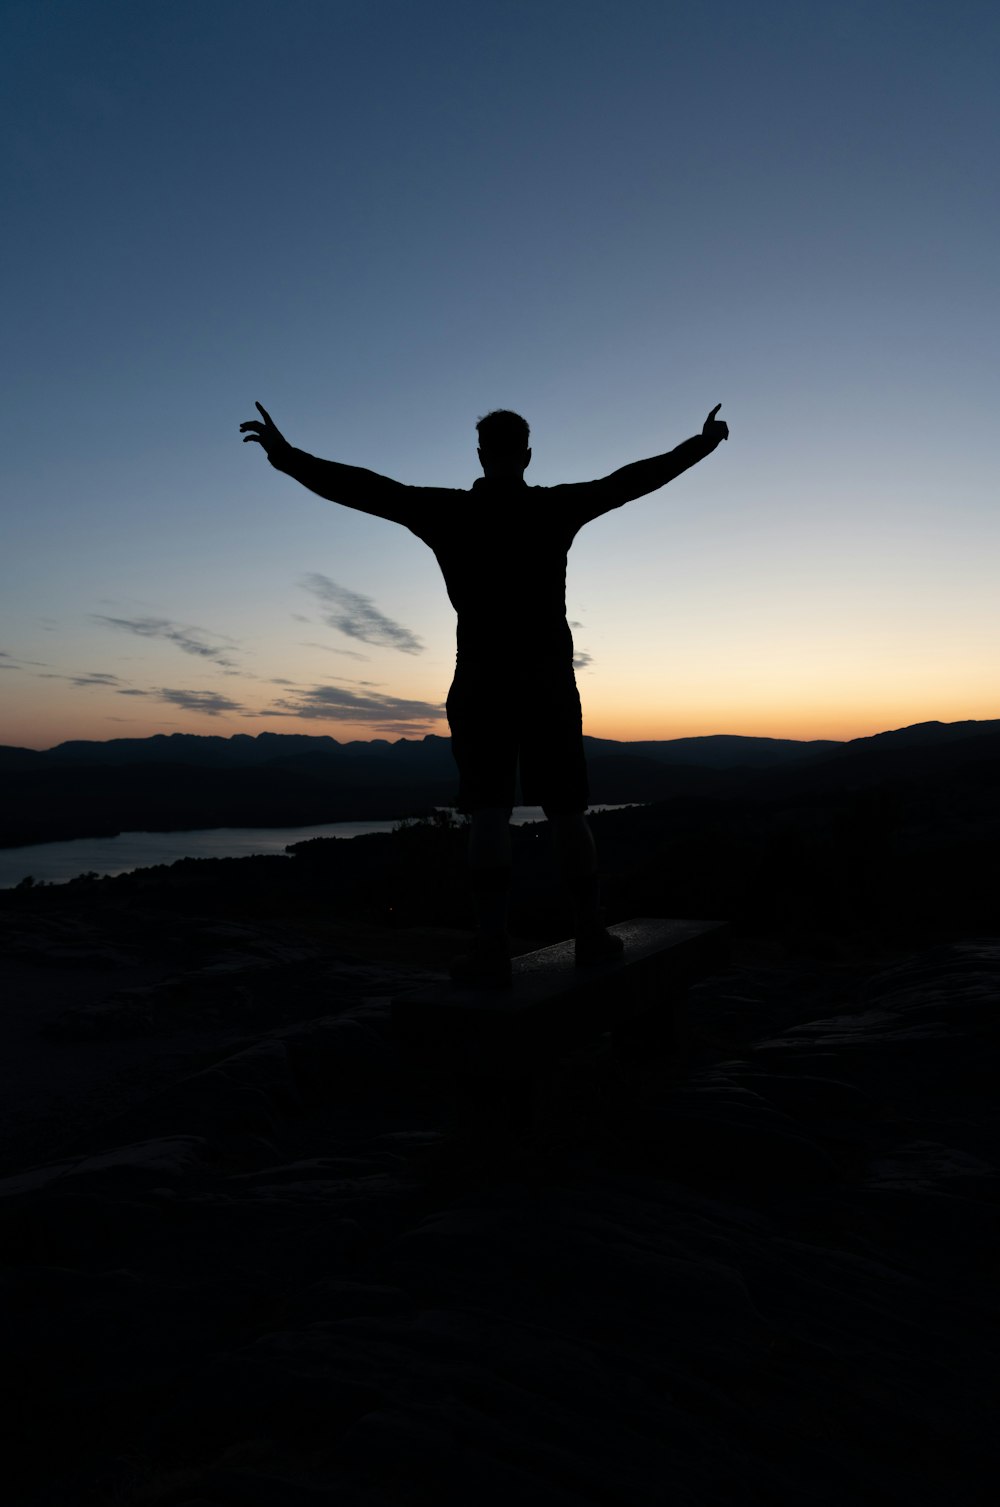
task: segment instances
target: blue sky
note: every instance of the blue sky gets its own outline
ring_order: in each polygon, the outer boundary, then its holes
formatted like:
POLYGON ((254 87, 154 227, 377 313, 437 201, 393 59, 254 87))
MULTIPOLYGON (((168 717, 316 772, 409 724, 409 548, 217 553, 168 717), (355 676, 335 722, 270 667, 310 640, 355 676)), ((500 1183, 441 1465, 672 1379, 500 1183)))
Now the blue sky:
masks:
POLYGON ((996 422, 998 58, 1000 11, 986 3, 722 3, 703 8, 657 3, 361 3, 37 4, 6 4, 3 76, 3 342, 15 379, 3 408, 0 741, 42 747, 72 737, 142 736, 155 731, 307 731, 347 738, 447 732, 442 713, 454 656, 454 619, 432 554, 406 530, 326 504, 276 473, 237 432, 259 398, 296 445, 415 483, 469 486, 477 474, 474 421, 491 407, 513 406, 531 422, 535 484, 590 478, 678 444, 721 401, 732 440, 669 487, 587 527, 571 552, 568 594, 587 732, 621 739, 721 732, 848 737, 921 720, 1000 716, 996 422))

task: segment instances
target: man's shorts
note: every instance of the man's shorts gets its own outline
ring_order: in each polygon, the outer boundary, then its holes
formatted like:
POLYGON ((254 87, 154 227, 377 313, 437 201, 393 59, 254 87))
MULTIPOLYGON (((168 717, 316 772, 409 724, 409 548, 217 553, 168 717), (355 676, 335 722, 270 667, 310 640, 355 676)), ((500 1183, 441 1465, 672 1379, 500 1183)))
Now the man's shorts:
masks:
POLYGON ((542 806, 548 816, 586 811, 590 799, 583 746, 581 705, 571 662, 560 661, 554 664, 519 668, 458 667, 446 703, 453 752, 460 775, 459 808, 466 813, 487 807, 511 808, 515 803, 515 780, 519 765, 522 797, 525 804, 542 806))

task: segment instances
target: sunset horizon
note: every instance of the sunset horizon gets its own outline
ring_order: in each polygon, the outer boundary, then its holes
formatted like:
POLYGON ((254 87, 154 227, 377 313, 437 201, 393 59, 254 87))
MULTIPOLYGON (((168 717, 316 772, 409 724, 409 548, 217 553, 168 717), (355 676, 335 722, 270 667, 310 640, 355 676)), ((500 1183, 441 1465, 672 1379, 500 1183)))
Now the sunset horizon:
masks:
POLYGON ((503 4, 493 21, 444 0, 424 8, 303 5, 275 32, 267 3, 160 11, 99 0, 88 8, 15 6, 6 38, 7 351, 18 379, 6 401, 0 611, 0 743, 31 748, 164 732, 321 731, 342 741, 448 734, 443 708, 455 668, 455 618, 433 550, 407 525, 325 500, 273 466, 240 429, 264 407, 295 451, 482 507, 476 421, 495 408, 512 409, 530 425, 529 510, 518 526, 483 513, 484 560, 503 542, 508 596, 490 607, 496 645, 511 637, 538 543, 530 523, 566 483, 590 483, 689 443, 716 411, 729 440, 658 488, 585 522, 569 549, 565 602, 587 735, 625 741, 718 735, 845 740, 922 722, 995 716, 999 658, 995 322, 998 213, 988 194, 996 97, 987 29, 930 6, 801 7, 784 0, 674 15, 659 8, 503 4))
MULTIPOLYGON (((144 740, 159 736, 177 735, 228 738, 239 736, 257 737, 261 734, 327 737, 340 744, 359 742, 418 742, 429 736, 448 738, 451 732, 443 715, 438 724, 420 731, 380 732, 361 726, 356 729, 340 724, 328 729, 316 724, 291 727, 287 721, 247 720, 238 724, 216 717, 194 719, 187 723, 136 725, 109 731, 102 722, 89 731, 85 725, 64 735, 32 741, 4 733, 0 746, 45 752, 67 743, 84 742, 106 743, 118 740, 144 740)), ((622 743, 665 742, 691 739, 725 737, 764 739, 787 742, 847 742, 930 724, 950 725, 991 722, 1000 719, 1000 707, 967 716, 904 715, 901 720, 840 725, 820 723, 808 731, 784 731, 781 724, 703 725, 695 723, 677 724, 663 731, 664 723, 639 723, 628 733, 609 729, 584 717, 583 737, 622 743)))
POLYGON ((11 1395, 3 1474, 16 1507, 345 1503, 402 1506, 967 1503, 995 1462, 997 1112, 1000 793, 1000 369, 999 6, 986 0, 625 0, 172 0, 8 0, 0 56, 4 397, 0 410, 0 991, 3 1000, 0 1183, 11 1395))

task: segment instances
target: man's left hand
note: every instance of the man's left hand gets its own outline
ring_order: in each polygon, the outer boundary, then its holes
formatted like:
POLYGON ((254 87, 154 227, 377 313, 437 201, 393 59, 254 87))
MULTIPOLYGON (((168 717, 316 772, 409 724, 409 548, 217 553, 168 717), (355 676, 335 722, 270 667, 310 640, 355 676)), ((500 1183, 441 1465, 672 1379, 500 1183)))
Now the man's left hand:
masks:
POLYGON ((243 443, 256 442, 262 446, 270 459, 280 452, 289 448, 288 443, 261 404, 257 401, 255 405, 262 417, 262 421, 246 421, 239 426, 244 436, 243 443))

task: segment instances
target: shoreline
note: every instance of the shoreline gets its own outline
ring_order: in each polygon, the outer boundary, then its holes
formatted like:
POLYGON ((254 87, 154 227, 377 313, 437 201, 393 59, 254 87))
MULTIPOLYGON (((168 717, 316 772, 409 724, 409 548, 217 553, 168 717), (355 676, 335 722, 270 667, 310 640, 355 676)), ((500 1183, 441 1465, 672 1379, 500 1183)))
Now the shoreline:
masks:
MULTIPOLYGON (((435 813, 446 812, 451 820, 441 820, 441 825, 462 826, 455 806, 437 806, 410 817, 383 817, 290 825, 285 823, 162 829, 145 828, 0 848, 0 892, 16 889, 29 877, 35 885, 64 884, 84 876, 115 877, 141 869, 191 859, 234 858, 275 855, 288 856, 297 844, 326 839, 347 840, 390 833, 406 823, 435 825, 435 813)), ((546 819, 540 807, 518 806, 513 808, 512 825, 519 826, 546 819)), ((591 813, 625 808, 630 803, 608 804, 594 803, 591 813)))

